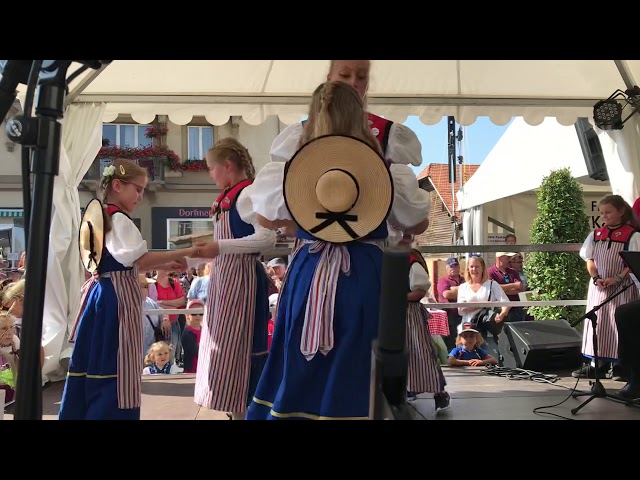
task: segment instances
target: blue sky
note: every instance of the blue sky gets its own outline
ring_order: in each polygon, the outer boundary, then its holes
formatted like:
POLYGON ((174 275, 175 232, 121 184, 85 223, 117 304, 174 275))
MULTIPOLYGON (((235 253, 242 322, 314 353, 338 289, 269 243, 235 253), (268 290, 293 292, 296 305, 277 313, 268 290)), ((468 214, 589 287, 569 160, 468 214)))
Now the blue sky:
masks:
MULTIPOLYGON (((465 164, 481 164, 511 123, 511 120, 507 125, 501 126, 493 124, 488 117, 480 117, 471 125, 463 127, 463 149, 460 153, 458 141, 456 144, 456 155, 463 155, 465 164)), ((422 154, 423 162, 420 167, 412 167, 417 175, 430 163, 447 163, 447 117, 443 117, 437 125, 424 125, 417 116, 410 116, 404 123, 416 133, 422 145, 422 154)), ((456 124, 456 135, 460 126, 456 124)))

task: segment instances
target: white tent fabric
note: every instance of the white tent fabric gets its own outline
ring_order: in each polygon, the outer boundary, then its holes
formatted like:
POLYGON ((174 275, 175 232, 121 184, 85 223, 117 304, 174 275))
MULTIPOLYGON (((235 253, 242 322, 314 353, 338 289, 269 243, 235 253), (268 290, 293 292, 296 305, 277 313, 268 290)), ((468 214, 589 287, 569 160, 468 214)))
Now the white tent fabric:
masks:
POLYGON ((615 130, 604 132, 596 128, 602 147, 613 193, 621 195, 631 206, 640 195, 640 121, 637 115, 625 122, 622 130, 615 130))
POLYGON ((43 368, 43 381, 55 381, 64 378, 66 371, 60 363, 60 359, 71 356, 67 343, 68 333, 79 307, 79 294, 84 278, 84 273, 80 259, 78 246, 78 236, 81 219, 78 186, 94 160, 101 146, 102 130, 102 119, 106 105, 70 105, 65 114, 60 157, 59 175, 55 179, 53 195, 53 206, 48 259, 43 320, 43 343, 45 351, 45 360, 43 368))
POLYGON ((463 237, 465 245, 481 245, 485 243, 485 230, 484 209, 482 205, 478 205, 462 212, 463 218, 463 237))
MULTIPOLYGON (((578 117, 591 117, 593 105, 599 100, 606 99, 615 91, 626 87, 614 60, 373 60, 369 92, 369 110, 401 123, 410 115, 418 115, 425 124, 437 124, 443 116, 454 115, 460 125, 470 125, 480 116, 489 116, 495 124, 504 125, 514 116, 523 116, 528 124, 539 125, 545 117, 556 117, 561 125, 573 125, 578 117)), ((75 102, 107 102, 104 121, 111 122, 120 114, 130 114, 136 122, 146 124, 156 115, 168 115, 171 122, 181 125, 188 123, 194 115, 203 115, 213 125, 222 125, 232 116, 242 116, 247 123, 260 124, 270 115, 277 115, 285 123, 295 123, 305 114, 311 93, 326 77, 330 60, 115 60, 97 75, 91 70, 79 76, 71 85, 70 97, 75 102)), ((640 60, 624 60, 623 64, 632 78, 640 78, 640 60)))
MULTIPOLYGON (((478 170, 464 186, 464 192, 459 208, 464 210, 496 200, 538 188, 544 178, 553 170, 569 168, 575 178, 582 182, 596 183, 588 177, 588 172, 576 131, 574 126, 562 126, 550 117, 536 127, 528 126, 522 118, 516 118, 493 148, 478 170)), ((612 157, 613 153, 612 141, 605 135, 600 135, 605 157, 609 157, 611 163, 615 163, 616 159, 612 157)), ((600 182, 604 191, 613 188, 604 182, 600 182)))

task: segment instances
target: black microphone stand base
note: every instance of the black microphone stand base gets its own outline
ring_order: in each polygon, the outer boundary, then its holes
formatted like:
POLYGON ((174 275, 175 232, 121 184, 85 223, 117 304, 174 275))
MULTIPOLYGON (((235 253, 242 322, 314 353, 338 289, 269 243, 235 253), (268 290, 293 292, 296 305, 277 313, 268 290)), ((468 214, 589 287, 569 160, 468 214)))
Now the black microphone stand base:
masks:
POLYGON ((571 414, 576 414, 580 409, 589 403, 596 398, 608 398, 616 401, 625 403, 629 403, 629 401, 622 398, 613 394, 607 393, 602 383, 597 378, 596 381, 592 382, 592 387, 590 392, 583 392, 571 394, 574 399, 581 396, 589 395, 589 398, 577 407, 571 410, 571 414))

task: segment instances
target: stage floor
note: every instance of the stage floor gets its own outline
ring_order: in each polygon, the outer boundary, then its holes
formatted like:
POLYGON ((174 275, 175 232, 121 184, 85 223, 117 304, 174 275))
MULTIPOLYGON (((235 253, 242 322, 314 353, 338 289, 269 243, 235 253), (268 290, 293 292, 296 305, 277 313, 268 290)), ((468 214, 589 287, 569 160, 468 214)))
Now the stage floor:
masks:
MULTIPOLYGON (((554 383, 538 382, 527 379, 516 380, 487 374, 483 367, 443 367, 447 383, 447 390, 452 398, 450 409, 435 416, 433 399, 424 394, 410 404, 421 418, 443 420, 537 420, 569 418, 576 420, 640 420, 640 408, 626 405, 609 399, 595 398, 574 415, 570 411, 586 400, 587 396, 572 398, 571 394, 576 385, 576 379, 570 376, 570 372, 543 372, 548 375, 555 374, 561 378, 554 383)), ((144 376, 141 416, 142 420, 227 420, 226 414, 202 408, 193 402, 195 375, 191 374, 144 376)), ((46 384, 43 390, 43 419, 56 421, 64 382, 46 384)), ((610 380, 601 381, 609 394, 613 393, 625 383, 610 380)), ((587 379, 580 379, 577 386, 578 391, 588 392, 591 388, 587 379)), ((12 420, 15 404, 6 408, 4 420, 12 420)))

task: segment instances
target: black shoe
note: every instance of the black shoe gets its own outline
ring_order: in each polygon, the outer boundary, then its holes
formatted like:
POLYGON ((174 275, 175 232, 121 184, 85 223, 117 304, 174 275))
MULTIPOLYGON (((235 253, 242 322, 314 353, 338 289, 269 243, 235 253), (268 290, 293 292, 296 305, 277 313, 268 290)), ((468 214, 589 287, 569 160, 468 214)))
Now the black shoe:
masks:
POLYGON ((628 382, 629 378, 628 373, 625 368, 618 364, 614 364, 612 370, 611 379, 615 381, 624 382, 628 382))
MULTIPOLYGON (((577 378, 584 378, 595 379, 595 367, 588 365, 584 365, 580 369, 576 370, 571 373, 572 377, 577 378)), ((599 378, 602 379, 611 378, 610 368, 609 364, 599 367, 599 378)))
POLYGON ((451 400, 450 395, 446 392, 441 392, 434 395, 435 405, 435 410, 436 414, 442 411, 449 409, 451 405, 451 400))
POLYGON ((627 399, 633 399, 640 398, 640 385, 637 384, 627 383, 624 387, 616 392, 617 395, 627 399))

